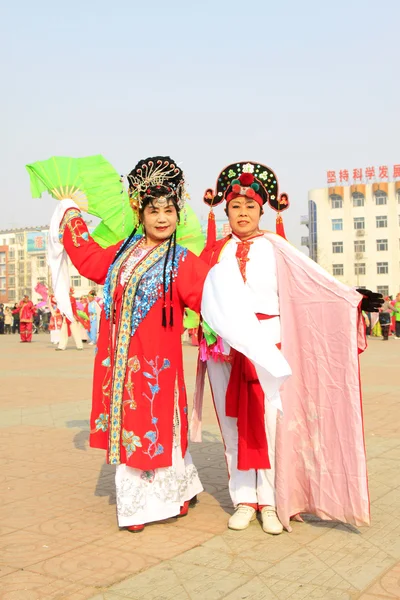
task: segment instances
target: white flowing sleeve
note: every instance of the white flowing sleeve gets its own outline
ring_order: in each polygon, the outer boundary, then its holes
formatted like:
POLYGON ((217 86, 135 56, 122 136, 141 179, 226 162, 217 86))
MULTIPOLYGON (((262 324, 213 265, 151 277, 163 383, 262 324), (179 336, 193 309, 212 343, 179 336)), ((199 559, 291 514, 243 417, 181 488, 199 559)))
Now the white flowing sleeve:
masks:
POLYGON ((277 409, 282 410, 280 396, 277 392, 286 379, 291 375, 291 368, 281 352, 272 340, 266 339, 265 333, 252 308, 251 298, 243 280, 236 262, 229 260, 222 260, 211 269, 204 284, 201 311, 203 317, 215 332, 232 347, 246 356, 255 366, 260 383, 267 398, 277 409))
POLYGON ((64 315, 71 321, 74 321, 73 313, 69 295, 70 285, 70 281, 68 263, 68 256, 59 238, 60 224, 67 209, 74 208, 80 210, 78 205, 73 201, 69 199, 59 201, 51 219, 48 237, 48 262, 51 272, 53 289, 59 310, 64 315))

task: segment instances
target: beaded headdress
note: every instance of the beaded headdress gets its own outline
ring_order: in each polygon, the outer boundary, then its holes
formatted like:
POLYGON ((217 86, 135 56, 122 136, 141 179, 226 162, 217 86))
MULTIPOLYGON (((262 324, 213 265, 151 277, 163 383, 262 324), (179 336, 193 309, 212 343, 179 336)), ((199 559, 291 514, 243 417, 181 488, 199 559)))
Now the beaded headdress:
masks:
POLYGON ((142 207, 145 198, 156 199, 158 204, 162 205, 167 203, 169 199, 175 198, 179 209, 183 208, 185 201, 186 194, 184 186, 184 177, 182 171, 170 157, 152 157, 141 161, 138 164, 127 177, 129 184, 129 193, 132 207, 138 209, 142 207))
MULTIPOLYGON (((230 164, 222 170, 217 179, 215 192, 210 187, 206 191, 203 200, 211 209, 226 200, 228 202, 234 198, 240 196, 244 196, 254 200, 261 206, 267 203, 273 210, 277 212, 276 225, 276 232, 285 237, 282 218, 280 213, 289 207, 289 199, 286 193, 279 194, 278 180, 274 172, 268 167, 258 162, 246 161, 230 164)), ((209 218, 213 220, 213 215, 211 211, 209 218)))

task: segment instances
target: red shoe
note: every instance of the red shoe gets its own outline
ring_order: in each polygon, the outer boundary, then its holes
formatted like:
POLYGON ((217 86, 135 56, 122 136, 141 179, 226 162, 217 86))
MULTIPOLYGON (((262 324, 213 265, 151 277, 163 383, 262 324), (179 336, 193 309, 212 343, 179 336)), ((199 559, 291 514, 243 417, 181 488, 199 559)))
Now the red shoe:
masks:
POLYGON ((141 525, 137 525, 127 526, 126 528, 128 531, 136 533, 140 532, 144 530, 145 526, 144 524, 139 524, 141 525))
POLYGON ((177 516, 178 518, 186 516, 188 514, 189 506, 190 501, 185 501, 182 507, 181 507, 179 515, 177 516))

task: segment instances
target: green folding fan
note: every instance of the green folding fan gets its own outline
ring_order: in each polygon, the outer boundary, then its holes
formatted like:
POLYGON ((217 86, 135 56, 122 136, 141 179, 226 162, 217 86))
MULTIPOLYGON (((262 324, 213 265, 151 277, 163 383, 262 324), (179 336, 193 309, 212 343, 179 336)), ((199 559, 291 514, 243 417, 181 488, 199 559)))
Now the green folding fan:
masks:
POLYGON ((128 196, 123 186, 119 175, 108 161, 100 155, 81 158, 56 157, 26 165, 30 178, 32 198, 40 198, 43 192, 47 192, 57 199, 70 198, 75 201, 81 210, 100 218, 102 222, 99 227, 99 237, 94 230, 93 237, 103 246, 108 246, 121 240, 128 236, 134 228, 134 214, 130 206, 128 196))
MULTIPOLYGON (((124 239, 133 231, 136 223, 135 214, 130 205, 128 195, 121 181, 120 175, 101 154, 83 158, 56 157, 26 165, 30 178, 32 198, 40 198, 43 192, 47 192, 57 199, 71 198, 79 207, 83 211, 100 218, 101 222, 92 233, 92 237, 103 247, 107 247, 124 239)), ((187 203, 181 212, 180 223, 177 228, 177 242, 198 255, 204 247, 204 239, 198 219, 192 208, 187 203)))

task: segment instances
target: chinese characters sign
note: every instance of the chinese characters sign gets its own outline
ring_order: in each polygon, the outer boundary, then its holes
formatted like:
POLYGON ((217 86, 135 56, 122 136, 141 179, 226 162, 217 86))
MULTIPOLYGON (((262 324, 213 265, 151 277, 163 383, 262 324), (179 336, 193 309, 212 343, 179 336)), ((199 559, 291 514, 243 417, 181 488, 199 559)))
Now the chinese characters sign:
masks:
POLYGON ((387 165, 382 165, 376 168, 374 166, 362 168, 355 168, 350 171, 346 169, 335 171, 331 170, 327 171, 327 183, 330 184, 355 183, 369 183, 379 181, 384 181, 400 179, 400 164, 397 164, 392 167, 388 167, 387 165))
POLYGON ((27 232, 27 253, 36 252, 45 252, 47 247, 47 238, 46 240, 47 234, 44 232, 27 232))

